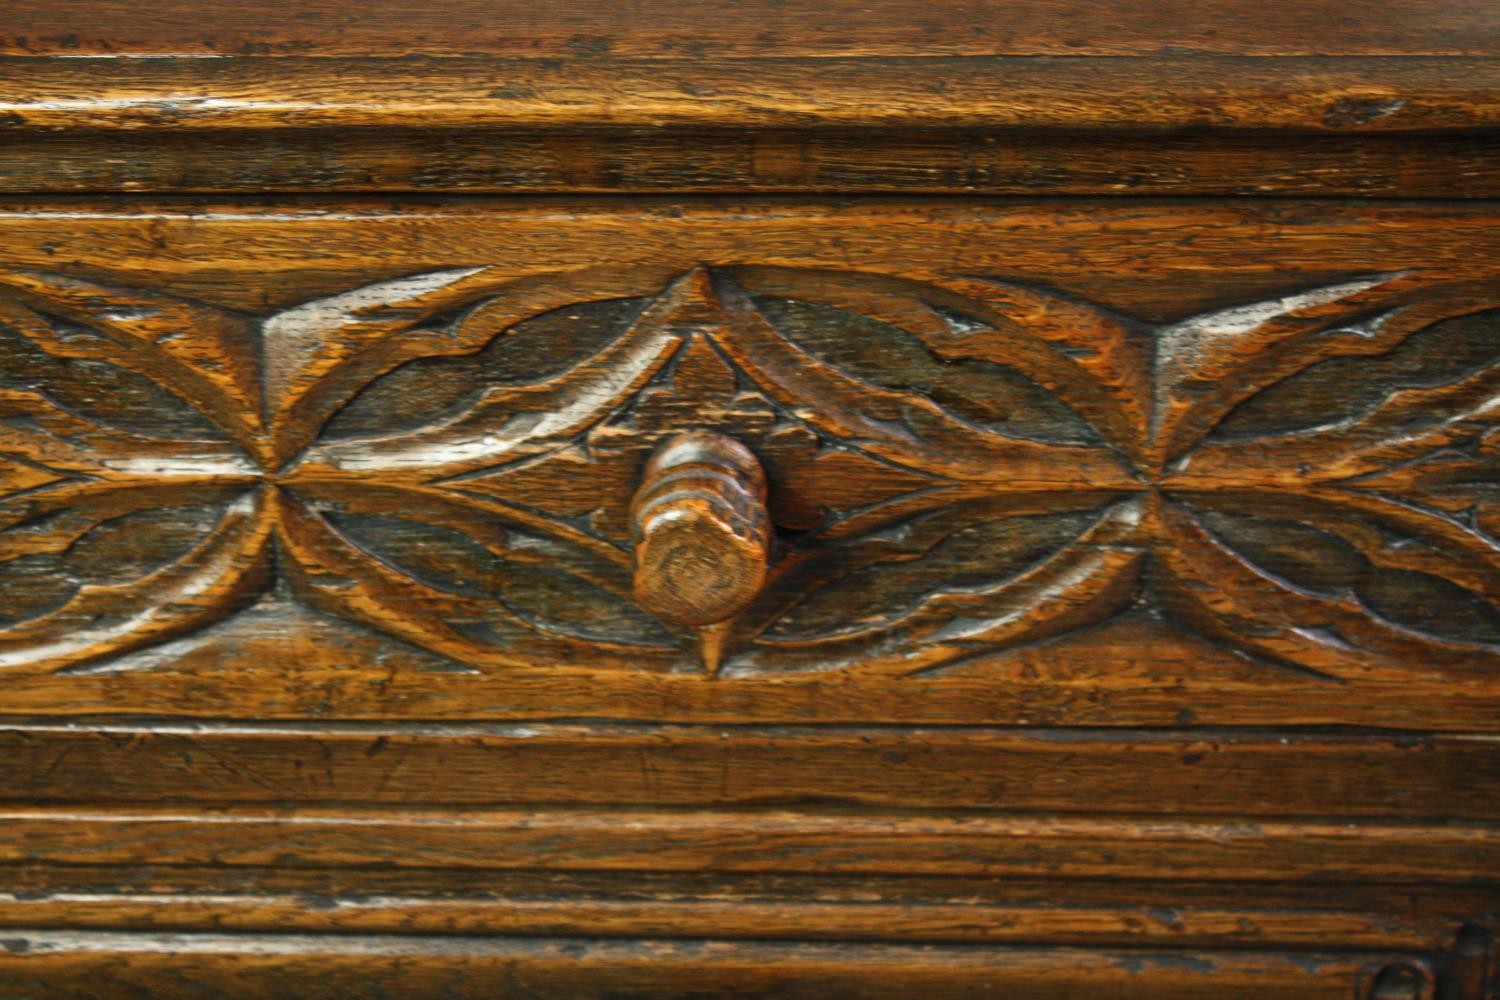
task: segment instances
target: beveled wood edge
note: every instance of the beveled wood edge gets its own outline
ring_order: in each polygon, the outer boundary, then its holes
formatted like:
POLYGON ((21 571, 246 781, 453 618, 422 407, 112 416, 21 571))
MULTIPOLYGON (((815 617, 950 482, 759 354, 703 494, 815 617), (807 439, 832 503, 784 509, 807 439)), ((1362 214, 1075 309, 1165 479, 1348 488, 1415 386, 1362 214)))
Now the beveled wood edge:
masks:
MULTIPOLYGON (((583 670, 517 671, 515 676, 431 675, 425 688, 406 692, 405 717, 437 721, 546 721, 558 717, 546 695, 555 689, 576 687, 582 677, 593 683, 593 719, 629 722, 649 717, 645 708, 665 702, 673 704, 673 722, 704 725, 800 722, 786 719, 786 691, 800 690, 804 703, 820 706, 816 723, 863 725, 900 724, 926 725, 973 724, 979 719, 1017 726, 1071 724, 1108 727, 1237 726, 1343 726, 1459 732, 1491 732, 1500 713, 1500 683, 1476 677, 1457 684, 1445 677, 1366 681, 1335 691, 1303 684, 1303 698, 1288 697, 1293 681, 1263 682, 1120 679, 1103 684, 1093 679, 1071 679, 1020 688, 986 678, 950 679, 923 692, 920 700, 887 688, 862 689, 823 675, 802 675, 792 679, 738 679, 732 684, 704 684, 685 674, 652 676, 636 692, 583 670)), ((327 713, 309 663, 291 662, 244 669, 240 684, 229 688, 206 687, 201 675, 186 671, 65 676, 12 674, 5 679, 0 710, 9 714, 65 718, 96 714, 303 720, 327 713)), ((338 671, 342 720, 378 720, 390 714, 375 696, 390 669, 355 667, 338 671)))
POLYGON ((1483 926, 1500 911, 1500 889, 1453 886, 1152 882, 1082 879, 682 873, 396 869, 6 865, 0 868, 0 927, 248 932, 575 935, 632 935, 640 937, 993 943, 1140 947, 1279 947, 1450 951, 1464 926, 1483 926))
POLYGON ((1117 0, 1049 0, 1021 5, 991 0, 941 6, 901 0, 831 7, 817 0, 740 4, 711 0, 680 0, 615 6, 591 0, 553 0, 542 9, 523 0, 430 0, 426 3, 361 3, 344 0, 288 0, 270 20, 257 9, 215 0, 158 0, 145 10, 127 0, 10 0, 10 32, 0 31, 0 51, 31 55, 145 57, 174 54, 214 57, 312 55, 452 56, 478 52, 583 60, 620 57, 888 57, 908 54, 1154 57, 1164 52, 1194 53, 1439 55, 1494 54, 1500 47, 1493 11, 1481 0, 1387 0, 1377 17, 1349 17, 1346 6, 1329 0, 1300 0, 1276 5, 1274 15, 1236 0, 1173 0, 1123 9, 1117 0))
POLYGON ((1062 948, 684 940, 457 937, 452 936, 163 934, 19 929, 8 931, 0 955, 0 982, 21 984, 45 997, 120 996, 132 987, 172 985, 174 997, 268 996, 294 982, 303 996, 382 995, 463 997, 516 996, 536 989, 578 998, 675 991, 789 996, 911 997, 935 988, 954 996, 1001 989, 1011 996, 1054 997, 1098 989, 1120 998, 1234 996, 1243 1000, 1314 1000, 1364 995, 1381 968, 1392 961, 1414 963, 1430 979, 1427 956, 1382 955, 1326 949, 1292 952, 1255 951, 1089 950, 1062 948))
POLYGON ((0 127, 37 129, 185 131, 259 129, 383 128, 520 130, 797 128, 918 129, 1097 129, 1113 131, 1185 129, 1301 129, 1331 133, 1477 130, 1500 127, 1500 59, 1481 57, 1307 57, 1163 56, 1144 59, 987 57, 569 61, 472 57, 426 58, 47 58, 0 56, 0 127))
MULTIPOLYGON (((171 930, 176 932, 555 935, 808 940, 813 941, 889 941, 1190 948, 1239 947, 1252 940, 1255 947, 1444 951, 1452 947, 1459 928, 1484 909, 1460 915, 1444 912, 1411 914, 1347 903, 1326 906, 1264 905, 1250 886, 1236 884, 1221 903, 1180 905, 1175 886, 1159 886, 1156 895, 1127 905, 1090 901, 1055 882, 1058 904, 919 900, 897 894, 862 900, 814 900, 771 897, 659 898, 637 891, 622 875, 618 897, 556 895, 544 898, 475 894, 370 895, 356 874, 345 894, 313 897, 278 893, 227 893, 209 888, 192 892, 85 892, 37 890, 0 892, 0 927, 49 927, 82 930, 171 930)), ((1498 896, 1487 903, 1489 911, 1500 907, 1498 896)))

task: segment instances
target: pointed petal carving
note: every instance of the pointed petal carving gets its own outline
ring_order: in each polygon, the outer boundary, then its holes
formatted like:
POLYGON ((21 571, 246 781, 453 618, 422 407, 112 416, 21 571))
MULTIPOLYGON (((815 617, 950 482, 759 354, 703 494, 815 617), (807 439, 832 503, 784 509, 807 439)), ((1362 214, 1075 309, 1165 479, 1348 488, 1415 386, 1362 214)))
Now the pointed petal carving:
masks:
POLYGON ((1268 509, 1264 499, 1254 498, 1252 506, 1217 507, 1195 512, 1171 502, 1158 507, 1162 535, 1151 583, 1164 608, 1177 619, 1237 649, 1330 678, 1353 679, 1414 662, 1450 668, 1479 668, 1500 651, 1500 614, 1489 600, 1452 582, 1493 575, 1472 555, 1470 567, 1432 542, 1441 532, 1431 532, 1426 540, 1408 536, 1391 543, 1366 521, 1331 509, 1305 523, 1288 519, 1298 508, 1268 509))
MULTIPOLYGON (((252 482, 257 476, 257 467, 229 443, 153 439, 104 425, 63 409, 40 391, 0 389, 0 452, 19 462, 47 468, 60 478, 81 477, 118 484, 134 482, 147 485, 164 481, 252 482)), ((0 499, 9 489, 10 483, 0 479, 0 499)))
POLYGON ((280 498, 280 538, 291 559, 287 574, 299 596, 314 607, 364 623, 436 653, 477 666, 516 666, 544 662, 669 667, 681 658, 674 636, 628 602, 629 570, 579 548, 508 525, 491 514, 457 506, 435 494, 407 496, 399 517, 378 496, 349 494, 337 502, 312 505, 284 492, 280 498))
POLYGON ((734 317, 734 337, 721 345, 729 357, 775 400, 802 420, 875 455, 909 467, 929 469, 952 479, 983 480, 1002 478, 1014 489, 1127 488, 1135 481, 1112 452, 1104 448, 1048 444, 992 433, 957 417, 920 392, 891 389, 853 376, 791 343, 776 330, 741 291, 727 286, 721 294, 734 317))
MULTIPOLYGON (((1183 460, 1168 481, 1176 488, 1212 489, 1216 483, 1258 482, 1275 489, 1308 489, 1339 482, 1362 489, 1400 488, 1391 472, 1447 449, 1464 450, 1500 423, 1500 309, 1476 309, 1478 303, 1467 293, 1455 296, 1439 296, 1387 316, 1365 351, 1339 350, 1332 361, 1325 353, 1302 359, 1301 373, 1265 391, 1266 402, 1254 397, 1224 425, 1229 433, 1215 436, 1183 460), (1288 430, 1274 423, 1270 434, 1251 432, 1269 419, 1308 425, 1288 430)), ((1500 288, 1488 295, 1490 304, 1500 298, 1500 288)))
POLYGON ((711 309, 702 278, 694 274, 678 281, 615 340, 561 374, 543 382, 514 385, 491 385, 463 411, 440 423, 398 436, 335 442, 315 446, 303 463, 303 474, 367 474, 376 470, 410 472, 425 480, 452 477, 553 450, 562 441, 587 429, 644 387, 664 367, 685 338, 684 330, 711 309))
POLYGON ((729 676, 795 669, 820 670, 857 664, 861 670, 927 673, 1021 641, 1033 641, 1104 620, 1133 602, 1144 551, 1133 541, 1139 515, 1139 501, 1127 499, 1104 509, 1058 513, 1058 502, 1043 506, 1009 503, 924 515, 823 551, 790 560, 759 606, 751 608, 745 619, 764 623, 747 652, 724 668, 729 676))
POLYGON ((1412 274, 1399 271, 1193 317, 1157 331, 1153 428, 1153 465, 1159 467, 1204 438, 1231 409, 1266 386, 1318 362, 1343 355, 1379 354, 1411 332, 1395 308, 1419 280, 1412 274))
POLYGON ((375 379, 415 359, 473 353, 517 322, 543 312, 582 301, 644 294, 660 287, 666 272, 648 269, 633 273, 594 269, 522 279, 500 268, 461 268, 397 279, 301 305, 268 318, 262 328, 267 374, 267 392, 277 461, 283 464, 312 442, 325 423, 350 398, 375 379), (469 308, 462 316, 445 320, 445 314, 469 308))
POLYGON ((74 667, 162 641, 218 621, 252 601, 266 585, 270 571, 270 520, 259 494, 245 494, 220 505, 199 508, 196 518, 183 511, 183 504, 208 497, 137 490, 118 490, 94 495, 70 507, 41 508, 51 519, 35 512, 0 533, 0 669, 23 666, 52 670, 74 667))
MULTIPOLYGON (((158 400, 169 405, 179 399, 222 430, 242 448, 253 454, 260 448, 259 377, 253 321, 230 311, 159 294, 101 285, 73 277, 26 272, 0 272, 0 328, 9 327, 28 342, 29 347, 55 359, 116 368, 151 381, 158 400)), ((179 418, 175 431, 185 439, 201 439, 202 432, 179 418)), ((103 413, 129 400, 101 400, 103 413)))

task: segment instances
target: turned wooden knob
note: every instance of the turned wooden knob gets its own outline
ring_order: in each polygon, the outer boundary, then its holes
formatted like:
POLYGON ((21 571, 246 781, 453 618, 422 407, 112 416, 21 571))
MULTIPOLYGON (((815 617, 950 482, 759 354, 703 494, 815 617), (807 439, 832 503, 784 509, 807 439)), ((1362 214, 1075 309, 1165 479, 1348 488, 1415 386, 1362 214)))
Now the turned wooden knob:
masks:
POLYGON ((703 626, 725 621, 749 604, 764 585, 769 557, 770 538, 765 475, 756 457, 737 440, 712 432, 694 431, 681 434, 663 444, 648 462, 631 506, 635 560, 634 595, 641 607, 665 621, 684 626, 703 626))

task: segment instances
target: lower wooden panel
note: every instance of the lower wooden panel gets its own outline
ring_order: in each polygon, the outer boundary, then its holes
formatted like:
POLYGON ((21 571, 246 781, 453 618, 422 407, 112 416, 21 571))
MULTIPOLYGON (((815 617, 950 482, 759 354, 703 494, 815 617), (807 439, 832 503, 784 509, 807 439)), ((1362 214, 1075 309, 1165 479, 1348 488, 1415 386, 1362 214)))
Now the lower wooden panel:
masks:
POLYGON ((980 877, 416 869, 8 865, 0 868, 0 928, 113 931, 495 935, 825 941, 1073 947, 1336 950, 1413 953, 1453 951, 1463 928, 1500 911, 1500 890, 1480 887, 1182 881, 1062 880, 1043 877, 980 877))
MULTIPOLYGON (((442 937, 143 934, 10 931, 0 954, 0 987, 32 997, 92 998, 170 995, 175 998, 330 997, 476 998, 542 996, 593 997, 761 996, 766 997, 966 997, 982 995, 1037 998, 1087 997, 1270 1000, 1346 1000, 1375 980, 1384 964, 1377 956, 1332 952, 1170 952, 707 941, 655 941, 442 937)), ((1390 996, 1430 997, 1425 966, 1407 960, 1416 990, 1390 996)))

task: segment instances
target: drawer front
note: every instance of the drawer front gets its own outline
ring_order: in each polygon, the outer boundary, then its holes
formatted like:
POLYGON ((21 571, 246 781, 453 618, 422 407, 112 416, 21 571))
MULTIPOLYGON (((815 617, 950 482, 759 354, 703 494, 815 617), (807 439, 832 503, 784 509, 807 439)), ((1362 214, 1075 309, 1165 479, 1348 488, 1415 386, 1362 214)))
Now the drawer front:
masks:
POLYGON ((1500 236, 1485 205, 974 203, 495 203, 437 205, 13 205, 0 216, 0 336, 4 337, 0 651, 8 712, 431 719, 609 718, 691 722, 1000 723, 1026 725, 1329 724, 1479 729, 1500 711, 1500 513, 1496 426, 1500 360, 1500 236), (661 451, 687 431, 705 432, 706 450, 661 451))
POLYGON ((490 995, 497 989, 575 995, 959 996, 1476 997, 1490 989, 1500 855, 1500 596, 1500 227, 1487 203, 523 200, 376 202, 307 200, 275 205, 59 201, 0 205, 0 760, 0 986, 32 996, 110 996, 167 985, 185 995, 490 995))

